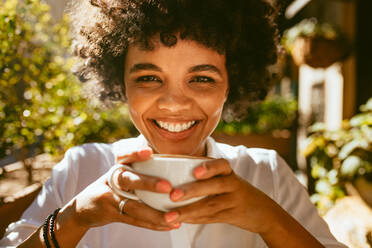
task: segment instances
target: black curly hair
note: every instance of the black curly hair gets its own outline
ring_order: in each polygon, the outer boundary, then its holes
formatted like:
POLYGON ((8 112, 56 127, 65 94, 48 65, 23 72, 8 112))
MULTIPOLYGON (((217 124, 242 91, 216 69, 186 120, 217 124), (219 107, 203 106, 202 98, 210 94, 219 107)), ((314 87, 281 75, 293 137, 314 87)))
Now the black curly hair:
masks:
POLYGON ((164 46, 174 46, 177 42, 177 38, 193 40, 226 55, 226 64, 229 80, 229 94, 224 111, 224 117, 238 114, 244 104, 263 99, 266 95, 269 80, 268 66, 274 64, 277 58, 278 31, 275 22, 276 10, 272 5, 263 0, 89 0, 80 0, 72 4, 69 11, 72 18, 72 25, 74 41, 73 49, 75 54, 80 58, 75 71, 81 81, 95 85, 101 100, 105 101, 120 100, 125 101, 124 74, 124 59, 127 49, 130 44, 140 45, 143 49, 154 49, 151 39, 158 34, 164 46))

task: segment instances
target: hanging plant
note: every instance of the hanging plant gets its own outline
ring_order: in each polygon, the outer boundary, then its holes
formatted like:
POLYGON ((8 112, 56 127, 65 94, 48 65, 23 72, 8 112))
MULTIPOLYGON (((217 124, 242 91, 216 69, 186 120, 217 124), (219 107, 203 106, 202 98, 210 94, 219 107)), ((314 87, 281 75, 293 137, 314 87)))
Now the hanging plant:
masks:
POLYGON ((338 61, 344 60, 350 54, 350 49, 345 39, 338 30, 327 23, 320 23, 314 18, 306 19, 286 31, 285 32, 282 39, 282 44, 292 56, 295 63, 299 66, 305 64, 315 68, 325 68, 338 61))

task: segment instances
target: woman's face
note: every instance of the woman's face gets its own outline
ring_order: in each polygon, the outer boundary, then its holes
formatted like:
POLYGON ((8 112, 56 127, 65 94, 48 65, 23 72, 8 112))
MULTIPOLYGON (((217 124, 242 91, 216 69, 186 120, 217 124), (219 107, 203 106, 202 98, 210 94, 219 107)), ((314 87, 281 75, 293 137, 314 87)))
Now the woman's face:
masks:
POLYGON ((177 44, 172 47, 163 46, 160 42, 156 42, 155 49, 151 51, 144 50, 137 46, 130 46, 127 53, 125 63, 125 80, 126 92, 131 118, 137 128, 146 138, 155 152, 166 154, 183 154, 201 156, 205 156, 205 140, 212 133, 219 121, 228 91, 228 79, 225 64, 225 56, 194 41, 178 39, 177 44))

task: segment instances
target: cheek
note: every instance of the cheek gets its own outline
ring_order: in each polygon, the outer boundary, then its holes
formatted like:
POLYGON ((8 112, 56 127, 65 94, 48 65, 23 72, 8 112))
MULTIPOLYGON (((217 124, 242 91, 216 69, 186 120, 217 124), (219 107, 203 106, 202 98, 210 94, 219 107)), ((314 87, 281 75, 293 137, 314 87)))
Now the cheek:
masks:
POLYGON ((140 119, 138 112, 135 108, 131 107, 134 105, 128 104, 129 108, 129 112, 132 122, 134 122, 136 125, 137 120, 140 119))
POLYGON ((207 115, 208 115, 209 119, 219 119, 222 112, 223 107, 225 100, 225 95, 222 95, 218 94, 218 95, 211 97, 205 97, 200 99, 199 105, 207 115))
POLYGON ((140 121, 141 121, 141 117, 146 110, 148 105, 149 105, 147 100, 146 102, 146 98, 141 97, 141 95, 137 94, 135 94, 135 92, 129 90, 127 94, 128 97, 127 100, 129 112, 130 115, 132 120, 137 127, 140 121))

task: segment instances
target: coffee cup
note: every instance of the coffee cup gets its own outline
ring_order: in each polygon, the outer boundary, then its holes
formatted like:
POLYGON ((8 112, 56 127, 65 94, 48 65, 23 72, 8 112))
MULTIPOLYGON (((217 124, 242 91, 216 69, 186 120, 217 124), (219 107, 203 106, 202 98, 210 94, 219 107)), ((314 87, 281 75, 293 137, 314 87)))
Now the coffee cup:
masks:
POLYGON ((149 160, 132 163, 131 166, 117 164, 112 167, 110 173, 108 173, 108 182, 113 191, 117 194, 123 197, 134 200, 141 201, 150 206, 161 211, 168 211, 173 208, 184 206, 195 202, 205 197, 206 196, 192 198, 184 201, 174 202, 170 199, 169 194, 159 193, 143 190, 134 190, 134 193, 122 190, 114 183, 113 178, 114 173, 118 170, 127 170, 140 173, 140 174, 162 178, 167 180, 171 183, 173 188, 195 181, 197 180, 193 175, 193 170, 204 162, 212 158, 177 155, 154 154, 149 160))

